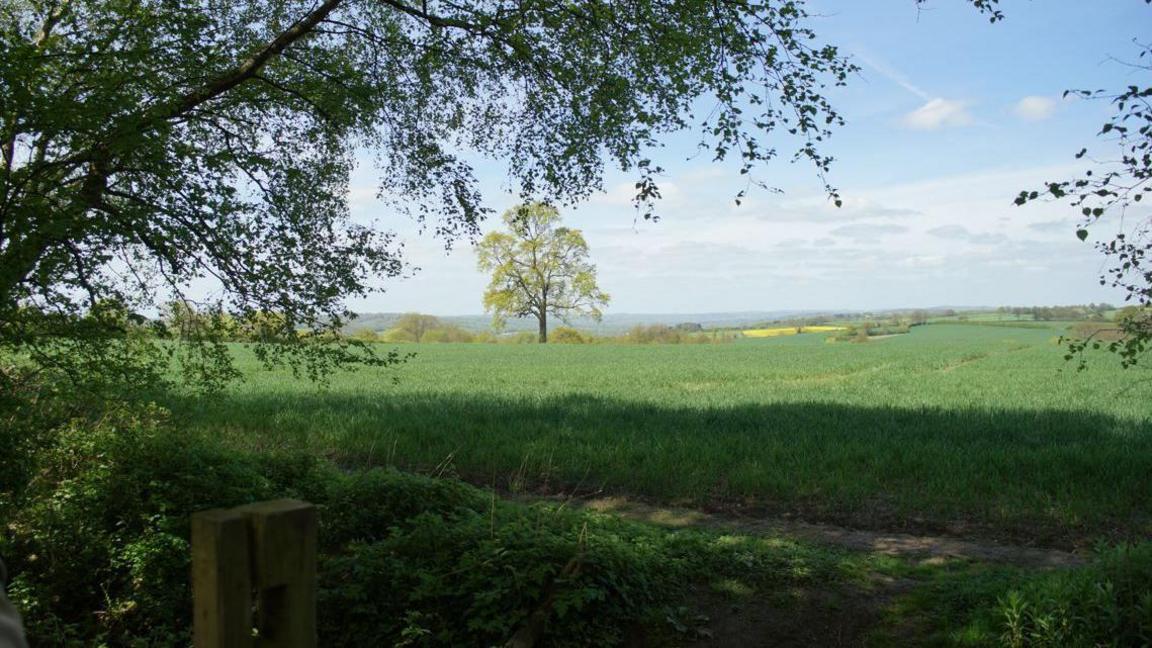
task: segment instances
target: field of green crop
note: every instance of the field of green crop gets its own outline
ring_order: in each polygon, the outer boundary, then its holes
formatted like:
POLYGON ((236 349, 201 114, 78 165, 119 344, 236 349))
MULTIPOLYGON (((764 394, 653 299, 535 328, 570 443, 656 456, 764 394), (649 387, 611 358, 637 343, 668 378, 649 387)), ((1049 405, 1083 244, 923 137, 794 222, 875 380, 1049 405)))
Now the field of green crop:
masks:
POLYGON ((1044 542, 1070 542, 1103 535, 1132 537, 1152 532, 1152 377, 1147 370, 1120 370, 1115 359, 1102 357, 1082 373, 1063 361, 1055 329, 933 325, 867 344, 828 343, 818 334, 710 345, 409 345, 418 355, 399 370, 366 370, 336 376, 326 389, 292 379, 287 372, 262 372, 244 349, 236 349, 248 378, 216 399, 170 398, 174 419, 192 433, 208 434, 245 448, 306 448, 347 465, 387 464, 436 473, 457 474, 473 482, 508 489, 622 493, 664 502, 730 506, 875 527, 950 530, 1044 542))

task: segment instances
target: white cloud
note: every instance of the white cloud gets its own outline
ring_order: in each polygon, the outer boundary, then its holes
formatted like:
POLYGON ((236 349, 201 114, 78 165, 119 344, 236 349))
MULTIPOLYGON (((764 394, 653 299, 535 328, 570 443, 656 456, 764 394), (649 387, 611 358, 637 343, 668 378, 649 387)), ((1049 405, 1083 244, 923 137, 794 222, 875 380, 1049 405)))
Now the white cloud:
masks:
POLYGON ((1014 112, 1018 117, 1027 121, 1041 121, 1050 117, 1054 112, 1056 105, 1056 101, 1052 98, 1041 96, 1027 96, 1018 101, 1014 108, 1014 112))
POLYGON ((967 109, 968 103, 963 101, 937 98, 928 101, 921 107, 905 115, 902 121, 904 125, 910 128, 920 130, 934 130, 946 127, 953 127, 966 126, 974 123, 974 119, 967 109))
POLYGON ((872 224, 860 223, 841 226, 834 229, 828 233, 835 237, 842 237, 860 241, 874 241, 880 238, 906 232, 908 228, 900 225, 888 224, 872 224))
MULTIPOLYGON (((843 186, 844 206, 837 210, 818 189, 810 194, 764 195, 758 204, 730 211, 731 187, 708 170, 695 168, 664 178, 672 201, 657 224, 637 219, 629 200, 633 187, 617 175, 597 202, 565 213, 566 222, 585 231, 604 288, 614 296, 614 312, 693 312, 788 308, 872 308, 949 303, 1032 303, 1112 300, 1113 296, 1096 282, 1100 261, 1093 247, 1074 238, 1075 218, 1062 204, 1036 203, 1020 209, 1011 202, 1022 187, 1037 186, 1047 178, 1068 176, 1082 169, 1076 164, 1036 168, 1005 165, 976 172, 887 185, 843 186)), ((372 200, 372 178, 366 178, 352 191, 358 220, 377 216, 400 231, 408 261, 424 269, 409 280, 383 282, 389 292, 353 304, 360 311, 417 310, 441 314, 481 312, 480 297, 488 278, 475 270, 474 252, 463 242, 448 255, 439 240, 416 234, 417 226, 404 219, 393 219, 372 200)), ((485 223, 485 231, 499 227, 498 218, 485 223)))
POLYGON ((837 208, 821 198, 820 203, 816 200, 791 201, 767 206, 755 216, 758 220, 779 223, 799 222, 814 223, 848 222, 868 220, 891 220, 918 217, 922 216, 922 212, 913 209, 889 207, 881 205, 845 199, 842 207, 837 208))
POLYGON ((1066 218, 1032 223, 1027 225, 1028 229, 1034 231, 1047 234, 1058 233, 1071 235, 1076 229, 1074 222, 1066 218))
POLYGON ((938 227, 928 230, 927 234, 944 239, 958 241, 965 241, 976 244, 995 244, 1004 242, 1008 239, 1003 234, 987 232, 983 233, 973 233, 963 226, 952 224, 938 227))
POLYGON ((945 265, 947 261, 946 257, 939 255, 915 255, 902 259, 898 264, 913 268, 925 268, 940 267, 945 265))

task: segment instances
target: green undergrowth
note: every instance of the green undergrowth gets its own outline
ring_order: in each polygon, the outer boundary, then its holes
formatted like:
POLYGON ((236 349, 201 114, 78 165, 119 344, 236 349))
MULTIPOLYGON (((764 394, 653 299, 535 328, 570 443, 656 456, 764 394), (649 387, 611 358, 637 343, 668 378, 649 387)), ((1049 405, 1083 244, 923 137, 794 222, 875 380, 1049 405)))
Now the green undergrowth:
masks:
POLYGON ((129 409, 91 421, 72 421, 22 458, 34 476, 24 487, 6 491, 2 515, 7 522, 0 545, 12 577, 8 594, 23 613, 33 645, 183 645, 189 642, 189 515, 194 511, 280 497, 300 497, 320 506, 320 634, 325 645, 384 645, 487 646, 505 642, 536 609, 549 612, 547 645, 620 645, 638 624, 670 625, 690 584, 704 577, 734 579, 752 588, 766 589, 793 583, 834 583, 853 576, 850 556, 779 539, 759 539, 693 531, 673 532, 555 505, 517 505, 460 482, 379 469, 344 471, 325 461, 298 453, 238 453, 198 437, 176 434, 159 409, 129 409))
POLYGON ((1101 546, 1087 565, 1069 569, 1038 570, 963 561, 927 568, 896 567, 894 571, 918 584, 886 609, 886 617, 873 632, 871 645, 933 645, 962 647, 1055 648, 1084 648, 1152 645, 1152 543, 1101 546))
POLYGON ((549 618, 542 646, 599 646, 679 643, 710 635, 710 621, 698 607, 700 591, 713 591, 738 602, 774 601, 797 591, 823 593, 830 602, 854 596, 872 626, 876 645, 910 644, 1041 646, 1147 645, 1152 621, 1152 544, 1110 549, 1090 566, 1047 574, 967 563, 927 564, 864 553, 851 553, 780 538, 701 529, 666 529, 555 503, 515 503, 456 480, 427 477, 384 468, 342 469, 327 460, 293 450, 241 451, 200 435, 180 434, 164 410, 131 407, 55 425, 4 449, 5 466, 21 466, 27 480, 5 480, 0 501, 0 550, 10 571, 9 597, 22 612, 33 645, 90 646, 183 646, 190 642, 189 517, 193 511, 282 497, 307 499, 320 507, 319 617, 321 644, 347 646, 487 646, 504 644, 538 610, 549 618), (916 587, 884 604, 891 592, 883 579, 913 580, 916 587))

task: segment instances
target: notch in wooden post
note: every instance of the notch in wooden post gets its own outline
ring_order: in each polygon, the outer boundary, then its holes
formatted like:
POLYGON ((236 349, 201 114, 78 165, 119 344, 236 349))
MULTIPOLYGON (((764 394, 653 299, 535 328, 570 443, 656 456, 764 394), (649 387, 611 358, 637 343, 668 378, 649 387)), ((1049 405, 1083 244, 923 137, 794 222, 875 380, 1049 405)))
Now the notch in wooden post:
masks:
POLYGON ((283 499, 253 504, 238 508, 249 520, 254 585, 257 592, 257 605, 259 644, 262 648, 314 648, 317 644, 316 615, 316 573, 317 515, 314 505, 297 500, 283 499))
POLYGON ((253 504, 226 510, 213 510, 196 513, 192 516, 192 566, 194 609, 194 647, 201 648, 315 648, 317 644, 316 621, 316 588, 317 513, 313 505, 297 500, 284 499, 253 504), (255 591, 256 624, 252 623, 255 591))

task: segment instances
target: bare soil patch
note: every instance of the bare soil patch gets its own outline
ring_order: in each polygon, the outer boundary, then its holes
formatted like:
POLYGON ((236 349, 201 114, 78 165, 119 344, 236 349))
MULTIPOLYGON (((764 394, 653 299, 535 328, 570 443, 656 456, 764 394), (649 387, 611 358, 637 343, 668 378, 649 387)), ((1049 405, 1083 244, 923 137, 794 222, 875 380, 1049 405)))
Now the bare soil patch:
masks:
POLYGON ((1069 567, 1083 564, 1086 560, 1080 555, 1069 551, 983 542, 951 537, 866 530, 780 518, 731 516, 693 509, 652 505, 620 497, 602 497, 583 501, 574 501, 572 505, 666 527, 696 527, 713 528, 754 535, 782 536, 855 550, 896 556, 917 557, 925 561, 963 559, 1033 568, 1069 567))

